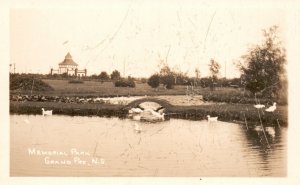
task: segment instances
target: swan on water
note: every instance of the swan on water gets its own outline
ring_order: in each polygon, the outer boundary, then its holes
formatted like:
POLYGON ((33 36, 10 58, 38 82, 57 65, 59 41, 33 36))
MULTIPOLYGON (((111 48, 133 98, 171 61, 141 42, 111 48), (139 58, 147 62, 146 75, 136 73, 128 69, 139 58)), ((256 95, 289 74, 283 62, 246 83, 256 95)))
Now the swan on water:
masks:
POLYGON ((218 117, 210 117, 210 115, 207 115, 208 121, 210 122, 214 122, 218 121, 218 117))
POLYGON ((52 115, 52 110, 49 110, 45 111, 43 107, 42 110, 42 114, 43 116, 48 115, 52 115))
POLYGON ((130 115, 131 114, 136 113, 134 114, 139 114, 143 112, 143 110, 139 108, 133 108, 129 110, 130 115))

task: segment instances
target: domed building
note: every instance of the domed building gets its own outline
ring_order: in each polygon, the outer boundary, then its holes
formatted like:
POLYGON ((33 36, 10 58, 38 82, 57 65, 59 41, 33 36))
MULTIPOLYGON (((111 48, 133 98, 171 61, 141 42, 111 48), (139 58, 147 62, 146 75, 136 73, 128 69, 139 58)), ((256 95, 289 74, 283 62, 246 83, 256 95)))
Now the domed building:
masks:
POLYGON ((78 70, 78 65, 72 58, 71 54, 68 52, 63 61, 58 64, 59 65, 59 69, 57 70, 53 70, 55 69, 51 68, 51 75, 54 74, 66 74, 72 76, 86 76, 87 71, 86 69, 82 70, 78 70))

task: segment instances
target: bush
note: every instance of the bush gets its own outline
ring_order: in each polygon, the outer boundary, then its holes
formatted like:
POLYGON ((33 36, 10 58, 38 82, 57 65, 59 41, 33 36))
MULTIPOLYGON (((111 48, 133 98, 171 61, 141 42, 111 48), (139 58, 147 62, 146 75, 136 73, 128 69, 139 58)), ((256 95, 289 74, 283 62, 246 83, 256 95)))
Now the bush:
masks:
POLYGON ((130 80, 123 79, 119 79, 121 80, 117 80, 115 83, 115 87, 129 87, 134 88, 135 86, 135 82, 134 81, 129 79, 130 80))
POLYGON ((111 79, 114 80, 119 80, 121 77, 120 72, 116 70, 114 70, 111 75, 111 79))
POLYGON ((73 80, 69 80, 69 83, 81 84, 85 82, 83 80, 75 79, 71 79, 73 80))
POLYGON ((164 75, 163 77, 162 75, 160 79, 162 83, 163 84, 165 85, 167 89, 172 89, 174 84, 175 84, 175 78, 171 75, 164 75))
POLYGON ((109 80, 110 79, 108 74, 106 73, 108 72, 103 71, 98 75, 100 76, 98 76, 100 80, 109 80))
POLYGON ((147 84, 153 88, 157 88, 159 85, 160 79, 159 75, 155 74, 153 75, 149 78, 149 79, 147 83, 149 83, 147 84))

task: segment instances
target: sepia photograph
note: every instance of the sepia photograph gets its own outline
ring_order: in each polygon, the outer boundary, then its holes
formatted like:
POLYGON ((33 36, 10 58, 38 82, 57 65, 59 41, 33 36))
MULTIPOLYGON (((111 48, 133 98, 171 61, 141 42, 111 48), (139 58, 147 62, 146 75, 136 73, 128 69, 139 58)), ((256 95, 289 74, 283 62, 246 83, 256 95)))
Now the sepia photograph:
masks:
POLYGON ((126 1, 100 1, 88 4, 64 2, 62 6, 57 3, 53 6, 10 7, 8 11, 9 41, 9 61, 6 65, 8 78, 8 139, 8 174, 11 178, 18 177, 195 177, 200 181, 206 178, 226 177, 288 178, 288 135, 290 131, 288 89, 289 40, 288 11, 284 3, 261 3, 260 1, 246 2, 173 1, 124 0, 126 1))

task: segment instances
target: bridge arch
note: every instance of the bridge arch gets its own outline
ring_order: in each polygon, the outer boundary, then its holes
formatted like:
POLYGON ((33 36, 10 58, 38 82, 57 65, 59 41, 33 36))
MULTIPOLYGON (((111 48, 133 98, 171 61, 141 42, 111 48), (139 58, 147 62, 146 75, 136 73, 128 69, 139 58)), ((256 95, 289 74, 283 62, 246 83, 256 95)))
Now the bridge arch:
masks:
POLYGON ((150 98, 144 98, 135 100, 131 102, 127 105, 124 108, 128 110, 132 108, 136 107, 142 103, 147 102, 153 102, 157 103, 166 109, 168 109, 174 106, 171 104, 166 100, 158 98, 154 98, 148 97, 150 98))

